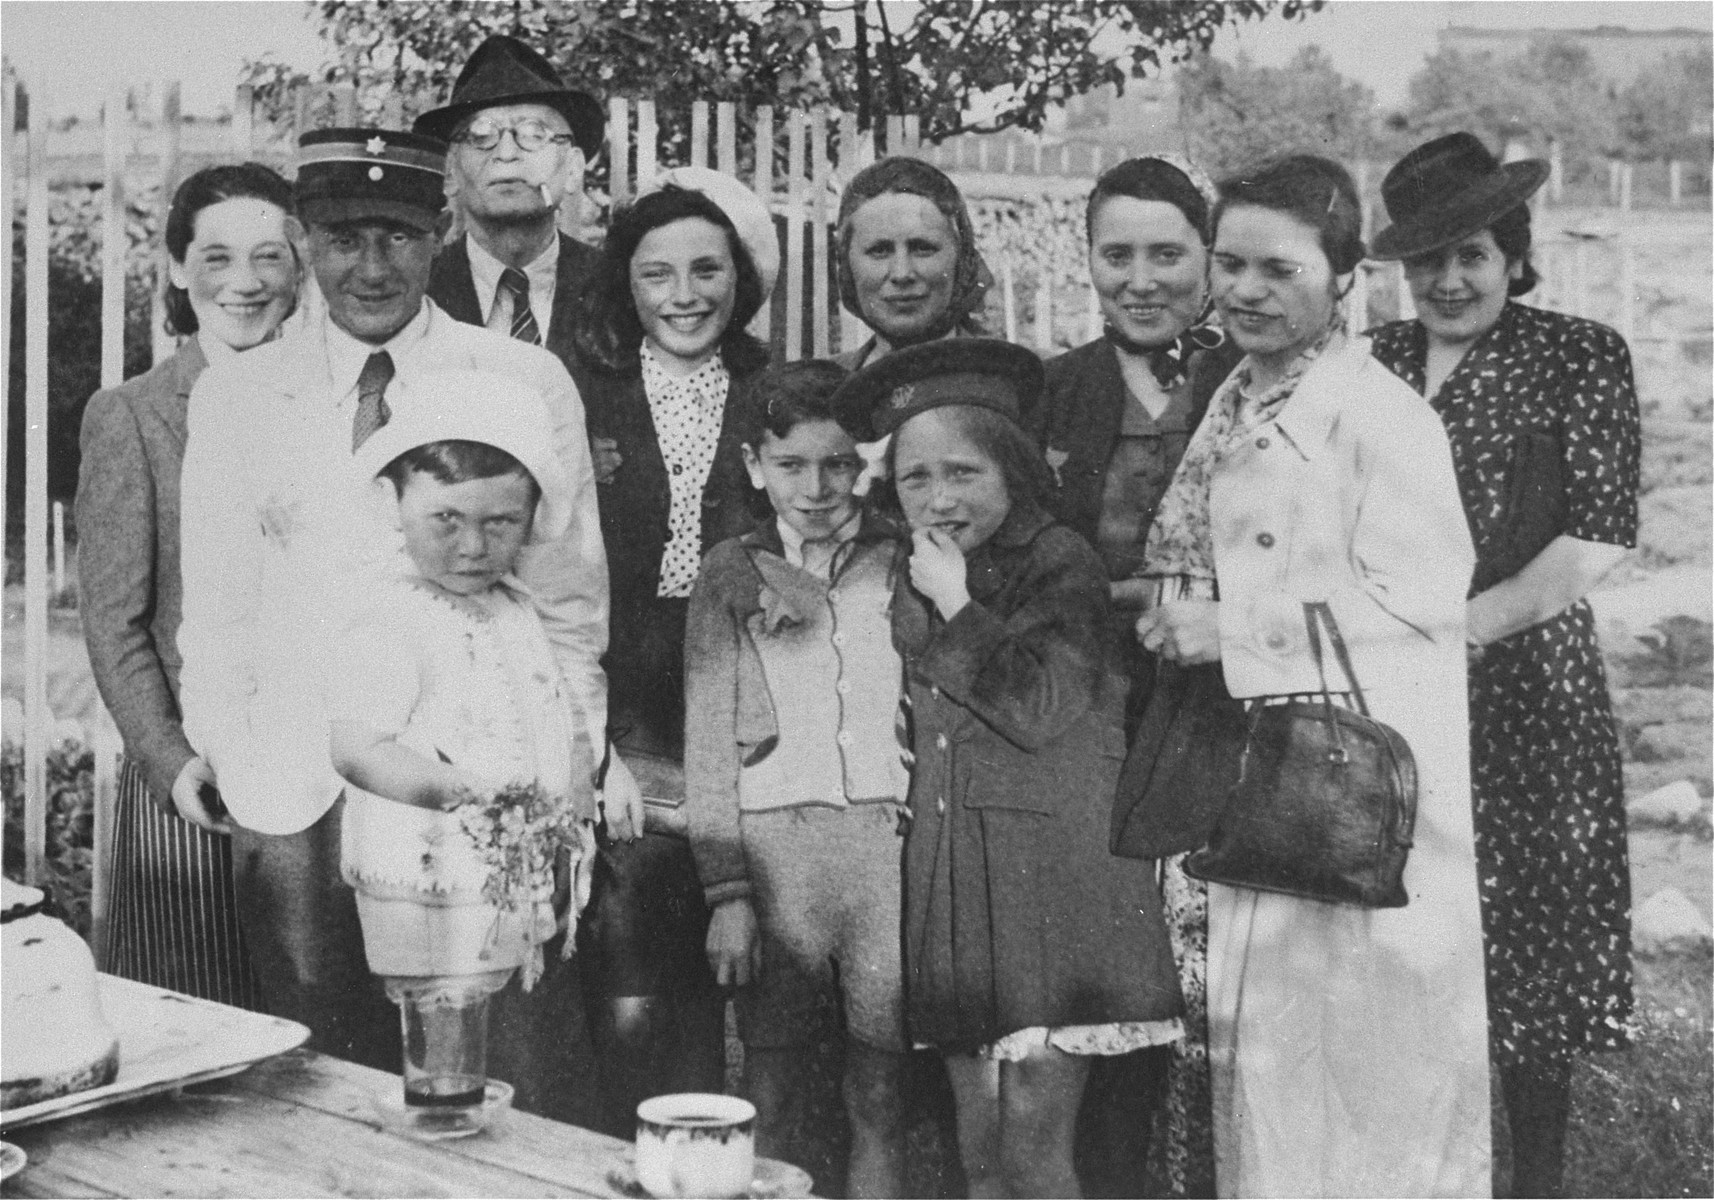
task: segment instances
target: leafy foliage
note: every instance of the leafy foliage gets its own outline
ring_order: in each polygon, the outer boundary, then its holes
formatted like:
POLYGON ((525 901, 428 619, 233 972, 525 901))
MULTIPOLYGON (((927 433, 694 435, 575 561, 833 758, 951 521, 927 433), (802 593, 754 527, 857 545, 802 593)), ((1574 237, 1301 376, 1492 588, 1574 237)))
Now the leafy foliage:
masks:
POLYGON ((1410 144, 1461 129, 1477 133, 1493 148, 1518 135, 1556 139, 1564 149, 1568 170, 1622 150, 1616 108, 1609 86, 1596 71, 1587 49, 1560 35, 1535 38, 1523 54, 1500 60, 1488 53, 1470 54, 1447 48, 1431 55, 1410 84, 1410 101, 1397 130, 1410 144))
POLYGON ((1258 67, 1243 53, 1232 64, 1209 56, 1199 57, 1179 71, 1180 110, 1196 160, 1217 175, 1285 153, 1309 152, 1348 162, 1367 156, 1373 149, 1372 125, 1376 99, 1370 89, 1341 75, 1319 45, 1304 46, 1283 68, 1258 67))
POLYGON ((1676 55, 1659 69, 1641 74, 1618 98, 1617 127, 1629 153, 1638 158, 1678 158, 1704 163, 1714 151, 1714 137, 1711 132, 1709 96, 1714 95, 1714 54, 1705 49, 1701 53, 1676 55))
MULTIPOLYGON (((1276 8, 1291 18, 1318 7, 1323 0, 1091 0, 1022 4, 975 0, 931 0, 914 6, 909 21, 895 29, 889 5, 868 0, 832 5, 813 0, 580 0, 516 0, 506 5, 453 0, 430 9, 396 0, 311 0, 335 59, 322 80, 351 79, 358 83, 360 109, 379 112, 391 96, 401 98, 407 118, 442 101, 459 67, 479 42, 496 31, 513 33, 546 52, 569 82, 605 97, 651 98, 658 103, 674 150, 692 100, 800 108, 822 103, 857 112, 865 128, 877 114, 916 114, 927 141, 1012 127, 1040 130, 1050 106, 1108 83, 1117 89, 1209 44, 1222 26, 1259 17, 1276 8)), ((276 62, 264 60, 250 67, 260 98, 279 112, 294 75, 276 62)))
MULTIPOLYGON (((60 916, 82 936, 89 936, 93 856, 93 752, 76 742, 64 741, 50 748, 46 765, 48 801, 46 858, 48 887, 60 916)), ((9 741, 0 752, 0 789, 4 794, 4 874, 11 879, 24 880, 24 766, 22 746, 9 741)))

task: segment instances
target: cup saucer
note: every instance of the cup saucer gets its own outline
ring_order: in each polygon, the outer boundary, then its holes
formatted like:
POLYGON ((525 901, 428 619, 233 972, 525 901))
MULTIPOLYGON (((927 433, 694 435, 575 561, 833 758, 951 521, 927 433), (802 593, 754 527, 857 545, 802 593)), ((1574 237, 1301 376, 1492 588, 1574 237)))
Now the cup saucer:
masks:
MULTIPOLYGON (((813 1196, 813 1181, 808 1173, 791 1164, 757 1158, 755 1178, 744 1194, 745 1200, 801 1200, 813 1196)), ((637 1200, 652 1200, 651 1194, 638 1181, 633 1155, 628 1151, 622 1166, 610 1169, 605 1180, 619 1195, 637 1200)))
POLYGON ((27 1163, 27 1156, 21 1148, 11 1143, 0 1141, 0 1180, 10 1179, 24 1168, 27 1163))

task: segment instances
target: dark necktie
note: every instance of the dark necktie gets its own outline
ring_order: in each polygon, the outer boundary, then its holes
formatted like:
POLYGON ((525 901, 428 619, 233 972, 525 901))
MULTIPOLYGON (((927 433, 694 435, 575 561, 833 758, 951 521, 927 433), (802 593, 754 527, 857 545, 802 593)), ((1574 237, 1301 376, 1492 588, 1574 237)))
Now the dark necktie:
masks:
POLYGON ((358 404, 352 426, 352 448, 354 452, 377 430, 386 424, 390 417, 390 410, 383 395, 395 372, 393 361, 386 351, 371 354, 358 377, 358 404))
POLYGON ((542 344, 539 327, 531 309, 528 279, 523 271, 509 266, 503 272, 500 284, 512 297, 511 337, 535 345, 542 344))

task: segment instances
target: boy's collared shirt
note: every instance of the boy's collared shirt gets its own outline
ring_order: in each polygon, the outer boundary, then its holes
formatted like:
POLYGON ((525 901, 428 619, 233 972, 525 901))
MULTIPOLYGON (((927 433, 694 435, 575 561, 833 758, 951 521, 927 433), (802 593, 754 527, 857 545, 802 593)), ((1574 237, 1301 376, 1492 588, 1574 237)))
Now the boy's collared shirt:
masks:
POLYGON ((830 577, 832 564, 839 549, 848 544, 857 536, 862 520, 860 509, 854 509, 852 515, 826 539, 807 540, 783 518, 776 517, 776 525, 782 548, 782 557, 790 564, 826 579, 830 577))

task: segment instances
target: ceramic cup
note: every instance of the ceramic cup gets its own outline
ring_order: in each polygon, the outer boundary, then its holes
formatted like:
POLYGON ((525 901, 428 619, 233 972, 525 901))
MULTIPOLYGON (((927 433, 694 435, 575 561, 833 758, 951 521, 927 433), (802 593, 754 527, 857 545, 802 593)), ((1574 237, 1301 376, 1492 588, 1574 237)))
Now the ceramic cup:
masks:
POLYGON ((636 1169, 638 1182, 653 1197, 692 1197, 731 1198, 743 1196, 753 1183, 755 1107, 745 1100, 720 1094, 686 1093, 654 1097, 639 1104, 636 1143, 636 1169))

